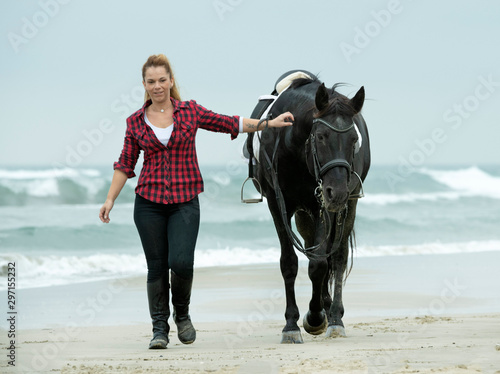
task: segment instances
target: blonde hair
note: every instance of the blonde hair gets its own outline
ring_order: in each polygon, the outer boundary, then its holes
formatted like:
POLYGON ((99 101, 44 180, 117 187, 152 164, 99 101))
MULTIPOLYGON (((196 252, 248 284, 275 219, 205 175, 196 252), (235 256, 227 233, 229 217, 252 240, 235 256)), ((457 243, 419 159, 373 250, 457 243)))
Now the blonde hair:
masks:
MULTIPOLYGON (((167 57, 163 54, 159 54, 157 55, 151 55, 143 66, 142 71, 143 82, 145 79, 145 75, 148 68, 153 67, 159 67, 163 66, 167 72, 173 80, 173 85, 170 91, 170 97, 180 101, 181 99, 177 85, 176 79, 174 79, 174 75, 169 61, 167 57)), ((145 102, 150 99, 150 95, 145 91, 145 102)))

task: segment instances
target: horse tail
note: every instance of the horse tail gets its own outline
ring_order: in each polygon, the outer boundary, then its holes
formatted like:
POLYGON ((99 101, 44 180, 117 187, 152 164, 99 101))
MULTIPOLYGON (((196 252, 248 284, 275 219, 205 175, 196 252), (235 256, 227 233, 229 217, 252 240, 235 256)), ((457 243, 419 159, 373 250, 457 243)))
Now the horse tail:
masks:
POLYGON ((344 281, 344 285, 347 279, 350 274, 353 267, 354 251, 356 247, 356 240, 355 231, 353 227, 349 236, 348 243, 348 249, 347 254, 348 258, 346 262, 348 262, 350 256, 350 264, 347 270, 347 266, 346 268, 344 281))
POLYGON ((333 284, 335 276, 335 261, 338 261, 339 264, 346 264, 346 267, 342 266, 343 271, 344 275, 343 284, 345 285, 347 279, 351 272, 353 267, 354 251, 356 247, 356 239, 354 227, 350 232, 348 239, 348 244, 347 251, 337 251, 328 257, 328 272, 327 276, 330 293, 330 295, 333 295, 333 284), (350 259, 350 265, 349 262, 349 257, 350 259))

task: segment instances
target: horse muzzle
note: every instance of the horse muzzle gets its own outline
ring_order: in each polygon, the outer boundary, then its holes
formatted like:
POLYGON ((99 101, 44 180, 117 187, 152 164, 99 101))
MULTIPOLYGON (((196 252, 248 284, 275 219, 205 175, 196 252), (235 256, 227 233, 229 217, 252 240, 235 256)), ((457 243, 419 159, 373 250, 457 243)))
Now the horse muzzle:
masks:
POLYGON ((338 163, 336 161, 332 168, 337 167, 329 172, 328 175, 323 175, 322 180, 322 194, 324 206, 329 212, 337 212, 342 211, 345 207, 349 198, 350 192, 349 193, 350 166, 346 161, 343 160, 338 163), (349 167, 345 166, 349 165, 349 167))
POLYGON ((324 204, 327 211, 334 213, 341 211, 345 208, 349 197, 349 191, 345 188, 340 189, 329 186, 323 186, 323 192, 324 204))

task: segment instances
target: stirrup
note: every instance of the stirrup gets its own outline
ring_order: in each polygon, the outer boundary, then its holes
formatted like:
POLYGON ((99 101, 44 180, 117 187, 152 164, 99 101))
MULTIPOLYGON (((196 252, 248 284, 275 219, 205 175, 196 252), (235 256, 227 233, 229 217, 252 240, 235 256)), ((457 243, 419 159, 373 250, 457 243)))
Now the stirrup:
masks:
POLYGON ((249 204, 250 203, 259 203, 263 201, 263 195, 262 188, 259 182, 256 178, 252 177, 248 177, 243 183, 241 190, 241 202, 249 204), (260 198, 248 199, 244 199, 243 196, 244 187, 245 185, 249 180, 255 181, 257 185, 256 187, 260 194, 260 198))

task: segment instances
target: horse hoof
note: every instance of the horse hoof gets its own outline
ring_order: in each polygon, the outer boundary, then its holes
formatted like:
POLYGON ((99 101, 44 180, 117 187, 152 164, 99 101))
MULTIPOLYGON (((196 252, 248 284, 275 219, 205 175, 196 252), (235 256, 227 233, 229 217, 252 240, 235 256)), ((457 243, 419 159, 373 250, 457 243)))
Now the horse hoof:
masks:
POLYGON ((281 344, 303 344, 303 340, 300 331, 289 331, 287 332, 282 332, 282 337, 281 344))
POLYGON ((326 333, 326 337, 329 338, 346 337, 345 329, 343 326, 337 325, 331 325, 333 326, 329 326, 326 333))
POLYGON ((311 326, 308 321, 308 318, 310 314, 309 310, 305 316, 304 315, 303 322, 303 326, 306 332, 307 332, 312 335, 319 335, 323 333, 327 328, 328 324, 328 320, 323 310, 320 314, 324 317, 322 325, 316 326, 311 326))

